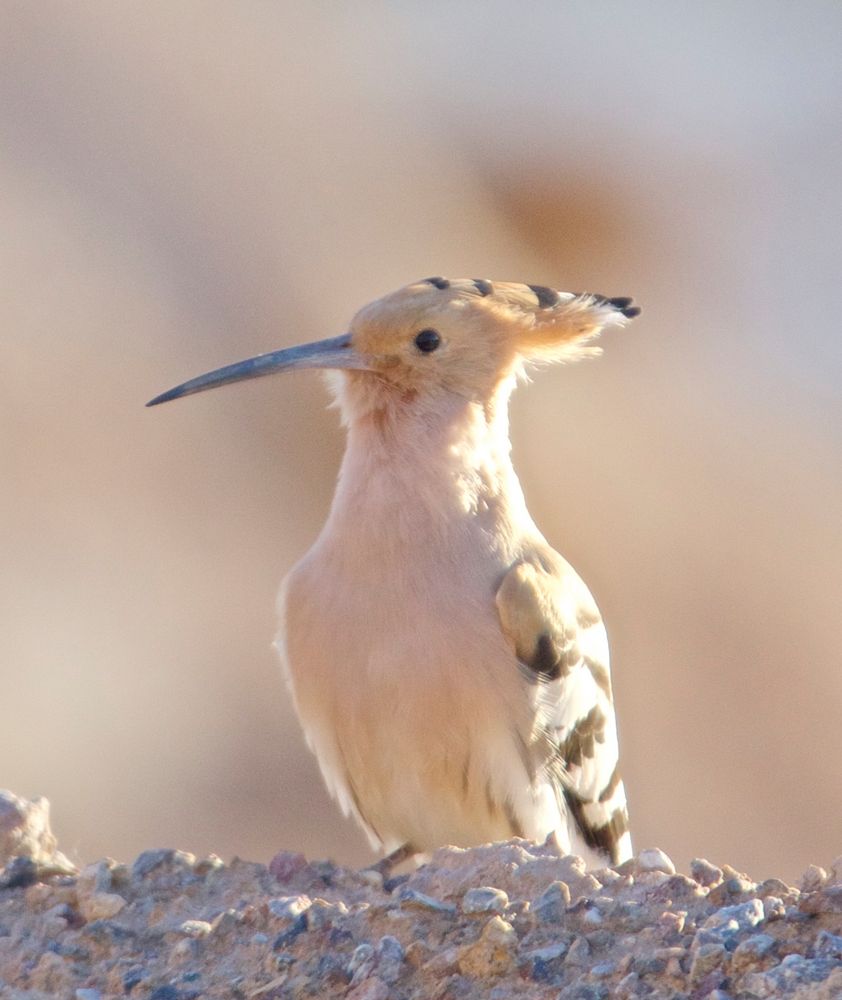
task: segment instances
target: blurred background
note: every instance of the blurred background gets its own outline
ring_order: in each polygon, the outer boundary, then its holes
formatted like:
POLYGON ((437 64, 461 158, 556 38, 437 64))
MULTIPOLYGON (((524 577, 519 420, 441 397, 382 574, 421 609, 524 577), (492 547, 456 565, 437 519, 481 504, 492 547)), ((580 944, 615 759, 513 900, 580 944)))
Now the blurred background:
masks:
POLYGON ((764 876, 788 877, 842 854, 842 347, 838 318, 842 252, 842 7, 832 2, 656 3, 272 3, 8 3, 0 11, 0 553, 0 787, 49 797, 61 846, 79 861, 166 846, 266 860, 280 847, 357 864, 371 859, 363 839, 328 800, 299 732, 271 645, 277 584, 314 539, 327 512, 344 440, 321 380, 310 372, 252 383, 148 411, 143 402, 175 382, 250 354, 339 333, 364 302, 428 273, 516 280, 637 297, 645 313, 630 329, 606 334, 602 359, 542 372, 513 401, 514 457, 535 519, 591 586, 607 620, 636 846, 660 845, 683 867, 696 854, 764 876))

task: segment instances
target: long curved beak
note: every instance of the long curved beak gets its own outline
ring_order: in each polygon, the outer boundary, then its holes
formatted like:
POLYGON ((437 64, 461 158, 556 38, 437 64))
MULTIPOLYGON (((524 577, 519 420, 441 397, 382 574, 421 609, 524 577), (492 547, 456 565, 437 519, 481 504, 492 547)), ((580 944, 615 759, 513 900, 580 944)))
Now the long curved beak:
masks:
POLYGON ((152 406, 188 395, 224 385, 288 370, 305 369, 351 369, 364 370, 370 367, 369 362, 354 349, 350 332, 333 338, 271 352, 244 360, 193 378, 153 398, 145 405, 152 406))

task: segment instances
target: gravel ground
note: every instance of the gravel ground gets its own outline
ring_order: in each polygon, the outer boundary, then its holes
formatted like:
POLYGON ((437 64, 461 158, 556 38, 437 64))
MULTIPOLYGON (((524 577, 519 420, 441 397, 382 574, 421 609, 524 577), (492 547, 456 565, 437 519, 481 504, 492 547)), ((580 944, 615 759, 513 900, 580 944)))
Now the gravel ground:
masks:
POLYGON ((94 1000, 130 996, 139 1000, 343 997, 353 1000, 428 998, 580 998, 584 1000, 643 997, 725 1000, 729 998, 797 997, 826 1000, 842 997, 842 857, 828 872, 811 865, 797 889, 773 878, 759 884, 728 867, 697 859, 688 875, 678 874, 662 851, 648 850, 616 870, 587 871, 579 858, 559 856, 554 847, 519 840, 467 850, 441 849, 424 868, 383 882, 379 877, 281 851, 267 866, 235 859, 228 866, 215 856, 200 859, 177 850, 150 850, 128 865, 105 859, 76 872, 56 848, 45 800, 26 801, 0 791, 0 998, 94 1000))

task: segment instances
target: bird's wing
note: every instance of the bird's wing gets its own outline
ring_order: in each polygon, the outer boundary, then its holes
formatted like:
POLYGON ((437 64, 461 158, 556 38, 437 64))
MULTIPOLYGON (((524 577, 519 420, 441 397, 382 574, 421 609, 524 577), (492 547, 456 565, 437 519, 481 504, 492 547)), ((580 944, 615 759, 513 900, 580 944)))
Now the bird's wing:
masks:
POLYGON ((585 844, 617 864, 631 855, 625 793, 619 770, 617 736, 605 628, 592 596, 573 569, 549 547, 541 547, 514 564, 505 574, 495 598, 502 627, 519 660, 535 709, 535 726, 529 741, 536 756, 536 778, 550 781, 562 810, 572 816, 585 844))

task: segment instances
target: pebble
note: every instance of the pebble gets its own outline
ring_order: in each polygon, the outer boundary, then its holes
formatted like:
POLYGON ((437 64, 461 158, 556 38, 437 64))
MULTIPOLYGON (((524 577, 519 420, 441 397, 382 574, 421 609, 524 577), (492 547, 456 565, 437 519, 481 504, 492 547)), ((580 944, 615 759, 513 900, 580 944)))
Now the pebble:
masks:
POLYGON ((55 939, 67 930, 69 925, 69 919, 60 915, 44 916, 43 926, 46 936, 51 939, 55 939))
POLYGON ((308 896, 304 895, 295 895, 276 898, 269 900, 268 905, 269 912, 276 918, 288 920, 294 920, 311 907, 312 902, 308 896))
POLYGON ((573 941, 568 950, 565 961, 567 965, 576 966, 586 966, 590 964, 591 950, 590 945, 585 937, 580 936, 573 941))
POLYGON ((317 930, 332 925, 334 921, 349 914, 347 906, 344 902, 331 903, 323 899, 317 898, 306 909, 302 915, 309 930, 317 930))
POLYGON ((462 912, 468 914, 489 913, 487 912, 503 913, 509 905, 509 896, 501 890, 491 887, 480 887, 466 891, 462 900, 462 912))
POLYGON ((791 997, 829 998, 842 996, 842 969, 836 961, 823 958, 808 959, 798 954, 792 954, 785 957, 777 966, 763 972, 749 973, 743 979, 743 989, 752 997, 766 998, 791 997), (823 987, 820 991, 819 984, 823 987))
POLYGON ((674 875, 676 871, 675 867, 672 861, 665 852, 657 848, 649 848, 640 852, 637 857, 637 867, 643 871, 657 871, 662 872, 668 875, 674 875))
POLYGON ((459 966, 459 949, 454 946, 435 952, 423 965, 424 970, 430 973, 432 977, 437 981, 454 974, 458 972, 459 966))
POLYGON ((375 889, 382 889, 384 885, 384 879, 382 873, 376 869, 372 868, 363 868, 358 873, 358 877, 366 884, 375 889))
POLYGON ((5 867, 0 874, 0 889, 5 888, 11 889, 31 886, 37 882, 39 870, 37 863, 29 856, 20 856, 12 859, 5 867))
POLYGON ((170 984, 164 984, 153 990, 149 996, 149 1000, 182 1000, 180 991, 175 987, 170 984))
POLYGON ((748 879, 741 877, 733 877, 726 880, 724 884, 724 890, 733 895, 752 893, 756 892, 757 888, 757 884, 748 879))
POLYGON ((144 969, 138 966, 134 966, 125 973, 122 978, 122 985, 125 992, 129 994, 132 990, 146 979, 146 974, 144 969))
POLYGON ((775 939, 769 935, 763 933, 759 933, 750 936, 739 943, 733 952, 732 967, 734 972, 742 972, 761 963, 775 948, 775 939))
POLYGON ((658 975, 665 970, 668 962, 668 958, 657 955, 640 955, 633 959, 632 966, 634 972, 641 976, 647 976, 658 975))
POLYGON ((159 868, 166 866, 191 874, 196 861, 195 856, 187 852, 170 849, 158 849, 143 852, 138 856, 132 866, 131 873, 132 880, 141 880, 147 877, 159 868))
POLYGON ((356 947, 347 966, 347 970, 353 985, 368 978, 374 970, 375 962, 375 950, 372 944, 364 942, 356 947))
POLYGON ((636 973, 631 972, 622 978, 615 988, 615 1000, 632 1000, 640 995, 639 989, 640 979, 636 973))
POLYGON ((607 1000, 610 996, 610 990, 605 984, 592 984, 584 983, 579 985, 572 984, 562 989, 558 996, 558 1000, 607 1000))
POLYGON ((442 913, 455 914, 457 908, 452 904, 443 902, 416 890, 405 884, 398 889, 397 895, 401 908, 412 908, 442 913))
POLYGON ((205 877, 210 874, 224 869, 225 865, 221 858, 215 854, 210 854, 196 861, 193 867, 193 873, 201 877, 205 877))
POLYGON ((237 930, 242 922, 242 911, 230 907, 217 914, 211 922, 212 927, 212 931, 220 935, 237 930))
POLYGON ((623 878, 617 871, 611 868, 607 868, 605 869, 601 869, 594 874, 603 887, 611 886, 615 884, 623 878))
POLYGON ((758 885, 758 895, 762 898, 773 895, 780 897, 790 894, 791 890, 782 880, 775 878, 770 878, 758 885))
POLYGON ((177 928, 178 932, 190 938, 197 939, 207 936, 213 929, 211 923, 203 920, 195 919, 191 919, 183 922, 177 928))
POLYGON ((703 922, 702 927, 708 929, 718 929, 724 932, 728 932, 753 928, 764 919, 764 902, 757 897, 745 903, 720 908, 703 922))
POLYGON ((722 881, 723 877, 722 870, 705 859, 701 858, 696 858, 691 861, 690 872, 693 878, 701 885, 708 887, 715 885, 722 881))
POLYGON ((280 882, 287 882, 291 880, 298 874, 308 867, 308 861, 302 853, 285 851, 280 851, 271 860, 268 867, 270 874, 280 882))
POLYGON ((720 967, 728 960, 728 954, 723 944, 716 943, 700 945, 693 958, 690 969, 690 978, 692 982, 697 983, 711 971, 720 967))
POLYGON ((542 948, 532 950, 523 956, 524 961, 529 971, 530 976, 534 981, 541 982, 555 983, 560 982, 564 972, 564 959, 568 949, 567 942, 559 942, 542 948))
POLYGON ((102 994, 98 989, 90 988, 81 988, 75 990, 75 1000, 102 1000, 102 994))
POLYGON ((687 912, 685 911, 664 911, 658 919, 658 924, 664 931, 667 936, 683 933, 687 912))
POLYGON ((402 945, 396 938, 390 935, 385 935, 378 942, 375 953, 376 970, 379 977, 388 984, 394 984, 399 980, 404 971, 406 956, 402 945))
POLYGON ((835 914, 842 913, 842 885, 836 884, 827 887, 821 892, 807 893, 803 895, 799 901, 799 908, 806 914, 813 915, 831 913, 835 914))
POLYGON ((786 914, 786 908, 782 899, 775 896, 768 896, 763 899, 764 917, 765 921, 770 921, 784 918, 786 914))
POLYGON ((831 958, 842 962, 842 936, 833 934, 825 930, 821 930, 817 936, 814 948, 814 957, 831 958))
POLYGON ((484 979, 496 977, 507 973, 514 964, 518 942, 513 926, 499 916, 494 916, 484 926, 479 938, 476 942, 461 949, 458 954, 458 963, 460 971, 471 978, 484 979))
POLYGON ((636 884, 647 887, 650 891, 659 887, 663 886, 671 881, 671 876, 666 872, 659 870, 642 870, 637 873, 636 878, 636 884))
POLYGON ((192 938, 186 937, 178 941, 171 949, 171 961, 177 963, 182 962, 189 958, 192 958, 194 954, 194 943, 192 938))
POLYGON ((534 962, 552 962, 564 957, 568 950, 569 945, 565 942, 556 942, 556 943, 540 948, 532 950, 524 955, 524 959, 534 962))
POLYGON ((838 883, 842 882, 842 856, 835 859, 831 862, 829 880, 834 883, 838 883))
POLYGON ((376 976, 365 980, 345 994, 346 1000, 389 1000, 393 995, 390 990, 388 985, 376 976))
POLYGON ((92 922, 98 920, 107 920, 117 915, 126 905, 126 900, 118 894, 102 892, 95 892, 90 895, 79 900, 79 909, 86 922, 92 922))
POLYGON ((562 920, 570 903, 571 895, 568 884, 562 881, 553 881, 532 904, 531 911, 537 919, 543 922, 556 923, 562 920))
POLYGON ((107 860, 85 866, 77 877, 77 893, 81 896, 87 896, 97 892, 109 893, 112 888, 112 870, 107 860))
POLYGON ((826 883, 828 876, 827 872, 821 867, 814 864, 810 864, 803 874, 799 884, 799 888, 801 892, 812 892, 821 888, 826 883))

